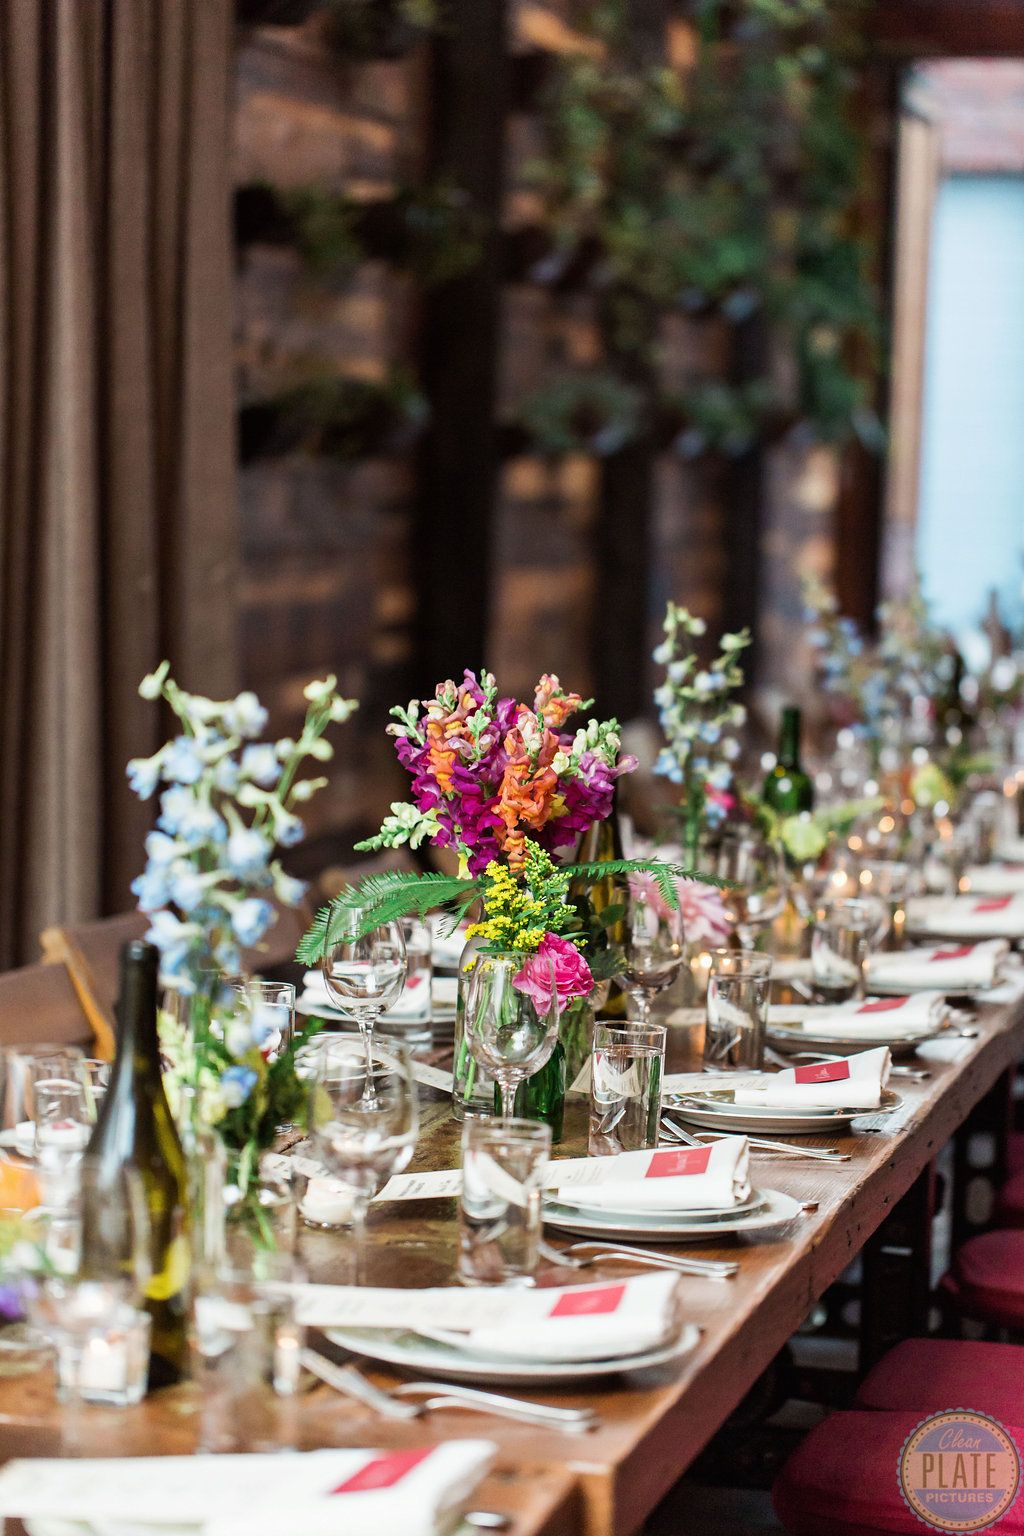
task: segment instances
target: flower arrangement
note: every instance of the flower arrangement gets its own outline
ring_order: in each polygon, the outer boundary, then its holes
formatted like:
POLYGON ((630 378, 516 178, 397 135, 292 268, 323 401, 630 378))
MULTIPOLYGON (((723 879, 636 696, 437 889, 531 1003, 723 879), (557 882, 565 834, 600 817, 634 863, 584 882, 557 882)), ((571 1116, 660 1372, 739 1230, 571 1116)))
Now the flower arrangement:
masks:
POLYGON ((718 655, 708 669, 700 668, 692 642, 706 633, 705 621, 670 601, 664 621, 664 639, 655 650, 652 658, 666 669, 666 677, 654 695, 666 741, 654 770, 682 788, 681 814, 687 855, 695 863, 701 833, 719 828, 735 808, 734 774, 741 749, 734 732, 746 722, 746 708, 732 697, 744 680, 739 658, 752 639, 747 629, 721 635, 718 655))
POLYGON ((305 828, 294 807, 311 799, 327 779, 297 777, 304 760, 329 761, 334 749, 324 737, 329 724, 346 721, 358 705, 337 695, 335 677, 306 686, 308 708, 300 738, 258 743, 268 716, 255 694, 246 691, 232 701, 218 702, 185 692, 172 679, 167 661, 144 679, 138 691, 145 700, 165 700, 181 724, 181 732, 151 757, 129 761, 127 772, 132 789, 144 801, 160 791, 157 827, 146 838, 147 868, 131 885, 141 911, 150 916, 149 940, 161 950, 162 973, 184 993, 193 991, 199 975, 212 969, 230 975, 241 970, 241 949, 257 946, 276 918, 269 894, 287 907, 301 904, 306 885, 288 875, 275 855, 275 847, 290 848, 302 840, 305 828))
POLYGON ((188 1140, 202 1130, 214 1130, 227 1150, 229 1184, 238 1200, 246 1195, 261 1152, 273 1143, 278 1126, 300 1118, 306 1094, 295 1064, 309 1031, 279 1049, 281 1028, 270 1004, 262 1007, 232 991, 223 978, 241 971, 242 950, 259 945, 277 916, 269 896, 288 907, 300 905, 307 887, 284 871, 275 850, 296 845, 305 833, 295 807, 309 801, 326 779, 298 777, 304 761, 328 762, 334 751, 324 735, 331 724, 347 721, 357 704, 338 695, 334 676, 306 686, 307 712, 298 740, 258 741, 268 714, 252 692, 222 703, 187 693, 171 679, 166 661, 139 686, 142 698, 166 701, 181 724, 181 732, 150 758, 130 761, 127 776, 143 800, 159 792, 159 817, 146 841, 147 867, 132 885, 141 910, 151 917, 147 938, 161 950, 161 968, 176 1003, 163 1011, 160 1028, 169 1101, 188 1140))
MULTIPOLYGON (((466 672, 462 684, 445 681, 431 699, 393 710, 397 756, 413 777, 413 803, 394 803, 378 835, 357 845, 361 850, 429 843, 454 849, 460 861, 456 875, 386 871, 366 877, 322 909, 296 951, 299 962, 316 966, 336 941, 345 911, 361 910, 360 933, 408 914, 443 909, 452 929, 478 901, 485 912, 479 931, 492 945, 509 944, 529 952, 556 938, 586 950, 591 965, 607 943, 592 913, 585 917, 565 899, 571 883, 652 870, 667 901, 677 903, 676 881, 691 876, 681 865, 642 859, 555 866, 549 855, 575 844, 584 831, 611 813, 616 778, 636 767, 636 759, 621 756, 617 721, 592 721, 572 734, 561 730, 570 716, 585 706, 579 695, 564 691, 557 677, 544 675, 531 706, 500 696, 492 674, 466 672)), ((565 962, 568 951, 555 947, 565 962)))
POLYGON ((804 581, 805 615, 811 626, 806 636, 816 653, 819 683, 833 702, 837 723, 851 727, 869 745, 877 759, 887 741, 908 722, 911 732, 921 743, 933 733, 936 704, 948 690, 951 658, 948 638, 931 622, 926 603, 916 582, 906 598, 884 602, 878 609, 879 641, 869 643, 854 620, 840 614, 834 589, 810 577, 804 581))
POLYGON ((578 694, 564 692, 557 676, 542 676, 532 706, 499 695, 493 674, 466 671, 461 685, 448 680, 438 687, 432 699, 394 708, 388 732, 396 738, 397 757, 412 777, 413 804, 394 803, 378 835, 356 845, 361 850, 430 843, 455 848, 463 872, 478 876, 494 860, 504 858, 514 869, 523 866, 527 836, 549 851, 574 846, 582 832, 611 812, 615 779, 638 766, 635 757, 619 758, 620 740, 617 720, 595 721, 569 735, 560 730, 570 716, 589 706, 578 694))

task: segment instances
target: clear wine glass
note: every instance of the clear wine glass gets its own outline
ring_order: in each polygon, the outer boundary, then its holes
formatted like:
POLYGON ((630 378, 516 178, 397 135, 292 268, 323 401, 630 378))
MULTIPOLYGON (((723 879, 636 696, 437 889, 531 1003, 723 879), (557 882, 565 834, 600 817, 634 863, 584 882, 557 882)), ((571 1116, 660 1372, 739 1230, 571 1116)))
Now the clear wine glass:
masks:
POLYGON ((404 936, 400 922, 385 923, 360 936, 364 912, 362 908, 348 908, 341 913, 342 928, 337 940, 324 956, 322 967, 328 992, 338 1007, 355 1019, 363 1040, 365 1059, 363 1082, 368 1104, 372 1104, 376 1077, 373 1068, 373 1031, 380 1016, 393 1006, 402 992, 406 981, 408 962, 404 936))
POLYGON ((731 883, 722 892, 724 903, 733 920, 737 936, 744 948, 755 948, 760 931, 770 926, 784 912, 786 900, 786 876, 784 862, 779 852, 762 838, 747 828, 728 829, 717 842, 713 850, 713 873, 731 883))
POLYGON ((351 1188, 356 1279, 358 1283, 368 1203, 387 1178, 406 1167, 415 1148, 418 1126, 418 1100, 408 1049, 398 1042, 377 1043, 368 1037, 362 1044, 351 1038, 339 1037, 322 1042, 310 1095, 309 1130, 316 1157, 351 1188))
POLYGON ((685 935, 681 910, 668 905, 653 877, 631 876, 628 887, 623 950, 626 963, 618 980, 635 1001, 640 1025, 648 1025, 650 1021, 650 1005, 653 997, 670 985, 679 973, 685 955, 685 935))
POLYGON ((518 1084, 537 1071, 549 1060, 558 1036, 559 1013, 554 964, 548 955, 482 951, 477 957, 470 977, 466 1009, 466 1038, 473 1058, 493 1076, 500 1086, 503 1119, 512 1119, 515 1094, 518 1084))

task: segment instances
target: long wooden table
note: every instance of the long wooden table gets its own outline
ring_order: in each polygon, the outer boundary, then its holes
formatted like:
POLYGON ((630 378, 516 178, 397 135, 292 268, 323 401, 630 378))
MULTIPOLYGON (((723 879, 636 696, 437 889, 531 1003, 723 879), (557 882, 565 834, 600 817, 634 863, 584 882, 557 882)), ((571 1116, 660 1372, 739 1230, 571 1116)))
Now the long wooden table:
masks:
MULTIPOLYGON (((549 1401, 595 1407, 602 1425, 582 1438, 447 1410, 411 1424, 389 1422, 321 1387, 296 1404, 298 1443, 398 1447, 469 1434, 484 1435, 499 1446, 497 1468, 475 1502, 514 1516, 516 1536, 629 1536, 674 1484, 852 1259, 881 1235, 945 1144, 1024 1050, 1024 999, 980 1009, 977 1036, 956 1061, 928 1061, 928 1081, 896 1080, 904 1105, 890 1116, 861 1121, 857 1135, 807 1139, 806 1145, 833 1146, 851 1155, 848 1162, 829 1164, 756 1158, 757 1179, 794 1195, 806 1208, 787 1225, 745 1238, 687 1245, 685 1252, 740 1260, 739 1275, 727 1283, 684 1277, 685 1313, 702 1328, 701 1343, 690 1357, 668 1367, 580 1392, 549 1394, 549 1401)), ((432 1201, 375 1207, 364 1278, 367 1283, 406 1286, 453 1283, 456 1231, 455 1201, 432 1201)), ((78 1428, 80 1454, 130 1454, 181 1451, 194 1443, 195 1404, 186 1387, 152 1397, 136 1411, 84 1410, 78 1428)), ((64 1423, 42 1375, 0 1385, 0 1454, 54 1454, 64 1423)), ((458 1163, 458 1131, 444 1103, 427 1104, 415 1167, 448 1167, 458 1163)), ((348 1260, 337 1234, 305 1232, 302 1249, 312 1278, 325 1281, 348 1279, 348 1260)), ((561 1155, 583 1152, 583 1106, 570 1105, 561 1155)), ((627 1272, 611 1262, 583 1273, 552 1267, 544 1279, 565 1283, 627 1272)), ((687 1030, 672 1030, 673 1067, 684 1063, 694 1045, 687 1030)), ((383 1385, 395 1381, 390 1372, 370 1371, 383 1385)))

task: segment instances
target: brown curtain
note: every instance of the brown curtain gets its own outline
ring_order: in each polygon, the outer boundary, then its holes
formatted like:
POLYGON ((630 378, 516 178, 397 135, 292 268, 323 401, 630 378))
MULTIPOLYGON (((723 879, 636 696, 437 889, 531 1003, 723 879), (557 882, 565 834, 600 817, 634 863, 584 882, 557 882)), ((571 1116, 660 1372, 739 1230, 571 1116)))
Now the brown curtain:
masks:
POLYGON ((42 926, 126 908, 153 808, 135 803, 123 778, 126 759, 155 751, 167 723, 135 693, 141 676, 166 654, 185 686, 213 695, 230 693, 235 681, 235 544, 229 156, 232 0, 0 0, 0 967, 35 957, 42 926))

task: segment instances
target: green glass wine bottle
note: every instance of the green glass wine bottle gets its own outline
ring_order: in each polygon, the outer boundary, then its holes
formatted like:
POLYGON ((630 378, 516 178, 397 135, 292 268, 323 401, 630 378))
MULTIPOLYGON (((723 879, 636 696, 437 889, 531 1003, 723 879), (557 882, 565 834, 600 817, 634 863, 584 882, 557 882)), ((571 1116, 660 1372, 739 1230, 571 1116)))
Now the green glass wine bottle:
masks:
POLYGON ((190 1264, 186 1162, 163 1085, 157 1028, 158 950, 138 939, 122 949, 116 1054, 108 1086, 86 1154, 97 1162, 99 1188, 109 1177, 111 1199, 120 1198, 118 1174, 125 1168, 136 1170, 141 1180, 148 1208, 151 1268, 145 1304, 152 1318, 151 1386, 164 1385, 179 1378, 187 1364, 187 1294, 190 1264))
MULTIPOLYGON (((596 822, 582 835, 576 860, 579 864, 610 863, 624 858, 620 827, 614 803, 611 813, 604 821, 596 822)), ((598 917, 610 907, 623 903, 623 878, 609 875, 595 879, 577 878, 570 883, 568 899, 584 910, 588 907, 598 917)), ((596 1014, 601 1019, 622 1020, 626 1018, 626 994, 613 979, 606 1000, 596 1014)), ((604 930, 607 943, 622 945, 625 936, 624 921, 620 920, 604 930)))
POLYGON ((789 816, 813 809, 814 801, 813 783, 802 767, 800 757, 801 711, 793 706, 787 706, 782 710, 777 760, 765 780, 762 793, 763 802, 781 816, 789 816))

